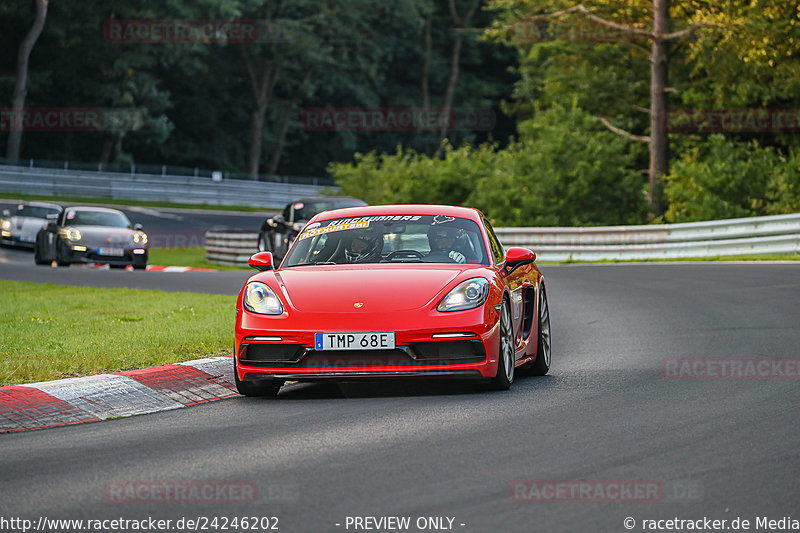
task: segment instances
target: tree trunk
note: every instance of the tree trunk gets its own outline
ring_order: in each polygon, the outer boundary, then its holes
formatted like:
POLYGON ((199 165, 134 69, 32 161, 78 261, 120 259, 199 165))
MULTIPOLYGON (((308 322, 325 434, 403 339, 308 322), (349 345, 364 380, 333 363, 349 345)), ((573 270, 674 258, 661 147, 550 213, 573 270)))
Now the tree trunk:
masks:
POLYGON ((267 107, 267 101, 257 103, 251 114, 250 127, 250 135, 248 161, 248 169, 249 179, 254 180, 259 180, 260 163, 262 152, 263 129, 267 107))
POLYGON ((420 87, 422 102, 422 107, 425 109, 429 108, 430 104, 429 83, 429 74, 432 52, 432 37, 431 33, 432 19, 432 15, 428 15, 425 20, 424 31, 424 55, 421 70, 420 87))
MULTIPOLYGON (((431 105, 430 79, 431 61, 431 57, 433 54, 433 39, 431 35, 431 24, 433 19, 433 15, 428 15, 425 19, 425 25, 423 29, 422 38, 423 39, 425 52, 422 58, 422 67, 420 68, 419 85, 419 91, 422 96, 422 109, 429 110, 431 105)), ((423 147, 424 152, 428 155, 432 155, 431 143, 431 139, 430 135, 426 135, 423 147)), ((422 124, 420 124, 419 131, 422 131, 422 124)))
MULTIPOLYGON (((15 123, 24 109, 27 93, 27 81, 30 55, 43 29, 46 19, 49 0, 35 0, 36 14, 33 25, 19 47, 17 63, 17 77, 13 95, 11 111, 15 123)), ((6 156, 9 163, 16 163, 20 157, 23 131, 21 121, 17 127, 13 127, 9 133, 6 156)))
MULTIPOLYGON (((455 39, 451 48, 450 67, 450 72, 443 102, 443 111, 453 116, 452 111, 452 107, 455 90, 457 86, 460 70, 460 57, 463 38, 459 34, 455 39)), ((447 135, 448 128, 445 125, 440 132, 440 145, 447 135)))
POLYGON ((289 121, 295 106, 295 100, 291 100, 286 105, 286 109, 280 125, 279 133, 275 149, 273 153, 269 166, 266 173, 272 175, 276 173, 279 165, 283 147, 288 130, 289 121))
POLYGON ((665 120, 667 109, 667 97, 666 93, 668 70, 669 41, 663 38, 669 31, 669 0, 653 0, 654 12, 654 34, 652 42, 651 61, 651 78, 650 131, 649 194, 650 212, 657 217, 663 215, 665 208, 662 195, 660 178, 669 173, 669 153, 668 139, 665 120))
POLYGON ((263 128, 270 97, 278 77, 276 66, 270 58, 266 58, 257 65, 257 61, 251 57, 245 45, 240 49, 247 70, 248 78, 254 102, 254 108, 251 114, 248 162, 248 172, 250 180, 258 180, 262 150, 263 128))
MULTIPOLYGON (((457 12, 456 4, 455 0, 449 0, 448 5, 453 25, 453 30, 456 34, 451 49, 451 53, 449 69, 449 76, 443 103, 443 110, 453 116, 452 107, 455 92, 458 82, 460 67, 460 58, 463 39, 461 31, 468 27, 472 18, 480 4, 481 0, 473 0, 465 15, 462 18, 457 12)), ((442 149, 441 143, 446 138, 448 129, 445 125, 440 132, 440 142, 436 154, 440 154, 442 149)))

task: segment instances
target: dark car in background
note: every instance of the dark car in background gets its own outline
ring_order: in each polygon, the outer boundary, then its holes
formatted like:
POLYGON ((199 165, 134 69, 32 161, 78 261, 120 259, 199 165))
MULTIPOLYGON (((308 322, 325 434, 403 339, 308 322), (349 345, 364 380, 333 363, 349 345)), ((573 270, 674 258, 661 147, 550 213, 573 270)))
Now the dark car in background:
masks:
POLYGON ((77 206, 65 208, 56 220, 50 222, 38 232, 34 252, 35 264, 49 264, 54 261, 60 266, 68 266, 74 263, 84 263, 107 264, 114 268, 124 268, 131 265, 135 269, 146 269, 149 250, 148 236, 143 232, 140 224, 134 225, 122 211, 106 208, 77 206))
POLYGON ((350 197, 313 197, 299 199, 287 204, 282 213, 266 219, 259 230, 258 245, 258 251, 271 251, 276 261, 280 261, 285 255, 289 245, 306 223, 312 217, 321 212, 340 208, 365 206, 369 205, 362 200, 350 197))
POLYGON ((34 247, 37 234, 42 227, 47 224, 49 219, 55 219, 62 211, 62 207, 56 204, 41 202, 24 202, 19 204, 14 211, 4 210, 3 215, 0 219, 0 244, 30 248, 34 247))

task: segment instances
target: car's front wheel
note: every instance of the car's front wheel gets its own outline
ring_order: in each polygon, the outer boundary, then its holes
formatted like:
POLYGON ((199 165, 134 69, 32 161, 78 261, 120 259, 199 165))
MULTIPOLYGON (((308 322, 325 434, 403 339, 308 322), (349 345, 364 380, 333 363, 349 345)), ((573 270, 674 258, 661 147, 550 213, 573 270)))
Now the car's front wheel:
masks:
POLYGON ((34 249, 34 260, 36 265, 45 265, 49 263, 43 256, 40 243, 38 237, 34 249))
POLYGON ((64 266, 69 267, 71 263, 69 259, 68 254, 63 250, 63 246, 60 240, 56 240, 56 261, 58 266, 64 266))
POLYGON ((241 381, 238 376, 238 372, 236 366, 236 358, 234 358, 234 379, 237 390, 239 394, 250 397, 276 397, 280 389, 284 382, 282 381, 265 380, 261 381, 241 381))
POLYGON ((491 387, 496 390, 508 390, 513 382, 515 373, 515 354, 512 322, 508 302, 504 297, 500 312, 501 313, 500 322, 500 335, 497 372, 495 377, 491 380, 491 387))

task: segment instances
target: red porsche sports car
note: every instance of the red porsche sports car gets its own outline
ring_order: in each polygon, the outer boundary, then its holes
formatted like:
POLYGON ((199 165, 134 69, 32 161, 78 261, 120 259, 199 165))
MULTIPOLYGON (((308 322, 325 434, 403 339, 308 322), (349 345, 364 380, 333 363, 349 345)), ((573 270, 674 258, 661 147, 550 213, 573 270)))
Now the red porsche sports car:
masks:
POLYGON ((285 381, 348 380, 390 378, 474 378, 489 381, 494 389, 509 389, 518 368, 527 368, 534 376, 548 373, 551 358, 550 319, 544 281, 532 251, 522 248, 503 248, 483 213, 471 208, 428 205, 396 205, 347 208, 324 212, 312 218, 297 236, 278 268, 269 251, 252 255, 248 264, 261 271, 248 279, 238 296, 235 335, 235 379, 239 393, 250 396, 275 396, 285 381))

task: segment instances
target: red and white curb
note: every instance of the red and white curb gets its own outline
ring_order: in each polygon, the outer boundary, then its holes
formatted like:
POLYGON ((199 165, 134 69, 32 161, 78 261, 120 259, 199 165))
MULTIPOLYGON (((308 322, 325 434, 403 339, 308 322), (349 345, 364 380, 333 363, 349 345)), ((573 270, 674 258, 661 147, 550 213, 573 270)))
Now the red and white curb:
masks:
POLYGON ((29 384, 0 387, 0 433, 46 428, 181 408, 237 395, 233 377, 232 357, 215 357, 144 369, 29 384))

